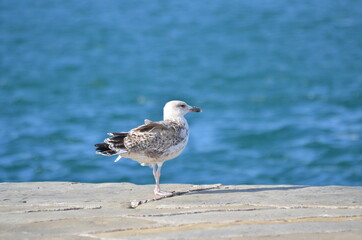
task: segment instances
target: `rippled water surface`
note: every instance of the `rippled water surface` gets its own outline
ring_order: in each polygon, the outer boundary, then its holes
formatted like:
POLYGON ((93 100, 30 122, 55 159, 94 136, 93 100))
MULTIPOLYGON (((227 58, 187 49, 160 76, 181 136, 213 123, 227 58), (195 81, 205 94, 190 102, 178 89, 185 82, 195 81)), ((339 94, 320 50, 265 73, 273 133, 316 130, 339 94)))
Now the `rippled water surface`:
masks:
POLYGON ((163 103, 173 99, 180 99, 204 109, 203 113, 188 115, 191 134, 187 148, 181 156, 164 164, 161 183, 182 183, 265 184, 362 185, 362 34, 361 1, 100 1, 20 1, 3 0, 0 5, 0 181, 59 181, 112 182, 125 181, 140 184, 154 183, 151 169, 125 158, 114 164, 113 159, 94 154, 93 144, 102 141, 106 132, 123 131, 142 124, 144 119, 161 120, 163 103))

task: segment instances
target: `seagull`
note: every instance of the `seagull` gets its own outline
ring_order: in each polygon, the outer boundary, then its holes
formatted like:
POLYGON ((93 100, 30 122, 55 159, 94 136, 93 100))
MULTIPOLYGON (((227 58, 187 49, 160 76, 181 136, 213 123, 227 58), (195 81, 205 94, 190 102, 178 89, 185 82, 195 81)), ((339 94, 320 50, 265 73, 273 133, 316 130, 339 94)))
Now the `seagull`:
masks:
POLYGON ((171 192, 161 191, 159 181, 161 174, 161 169, 164 162, 170 160, 179 156, 186 146, 188 141, 189 133, 189 128, 188 123, 184 116, 190 112, 201 112, 202 110, 197 107, 192 107, 182 101, 174 100, 166 103, 163 109, 163 121, 152 122, 146 119, 144 124, 133 129, 128 132, 107 133, 110 137, 105 139, 103 143, 95 144, 97 154, 108 156, 118 155, 116 162, 122 157, 129 158, 140 163, 143 166, 152 166, 154 178, 156 183, 154 194, 164 196, 169 196, 174 194, 171 192))

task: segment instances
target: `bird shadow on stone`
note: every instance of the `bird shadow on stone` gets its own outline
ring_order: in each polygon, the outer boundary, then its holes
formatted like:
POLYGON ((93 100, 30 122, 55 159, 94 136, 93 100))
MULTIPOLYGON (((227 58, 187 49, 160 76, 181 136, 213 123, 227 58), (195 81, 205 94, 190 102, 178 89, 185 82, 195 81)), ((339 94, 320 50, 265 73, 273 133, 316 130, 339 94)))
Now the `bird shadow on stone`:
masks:
POLYGON ((217 194, 236 193, 243 193, 254 192, 273 191, 284 191, 300 189, 306 188, 311 186, 291 186, 287 187, 268 187, 258 188, 238 189, 216 189, 200 191, 196 192, 192 192, 188 193, 188 195, 197 194, 217 194))
POLYGON ((242 189, 231 189, 230 190, 228 186, 220 187, 223 185, 219 184, 214 184, 216 185, 208 185, 204 188, 197 188, 191 189, 184 191, 177 191, 173 192, 173 194, 168 196, 164 196, 147 199, 141 200, 136 200, 130 201, 129 209, 130 208, 137 208, 139 205, 144 204, 149 202, 158 201, 166 198, 170 198, 182 195, 208 194, 215 194, 238 193, 258 192, 267 191, 284 191, 300 189, 306 188, 311 186, 289 186, 281 187, 283 186, 271 187, 254 188, 242 189), (219 188, 221 187, 222 189, 219 188))

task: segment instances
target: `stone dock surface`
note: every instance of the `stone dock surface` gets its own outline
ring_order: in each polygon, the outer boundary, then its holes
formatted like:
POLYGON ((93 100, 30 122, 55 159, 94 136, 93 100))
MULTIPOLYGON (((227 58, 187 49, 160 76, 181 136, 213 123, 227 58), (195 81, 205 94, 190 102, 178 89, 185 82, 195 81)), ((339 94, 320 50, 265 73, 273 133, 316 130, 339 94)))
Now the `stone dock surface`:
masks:
POLYGON ((128 183, 109 183, 97 184, 62 182, 27 182, 25 183, 0 183, 0 239, 66 239, 83 240, 106 239, 249 239, 257 240, 266 239, 342 239, 362 239, 362 187, 328 186, 308 186, 270 185, 266 186, 256 185, 206 185, 162 184, 163 190, 176 190, 175 196, 165 198, 153 196, 153 185, 136 185, 128 183))

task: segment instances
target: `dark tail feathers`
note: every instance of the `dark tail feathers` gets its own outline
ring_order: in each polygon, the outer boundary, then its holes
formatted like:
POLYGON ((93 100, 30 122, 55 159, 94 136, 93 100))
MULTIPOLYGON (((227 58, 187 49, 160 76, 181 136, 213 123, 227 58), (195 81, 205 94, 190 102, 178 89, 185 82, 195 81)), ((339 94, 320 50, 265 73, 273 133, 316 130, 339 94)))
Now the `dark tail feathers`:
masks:
POLYGON ((124 139, 127 135, 129 133, 125 132, 121 132, 117 133, 108 133, 108 135, 113 136, 106 139, 105 138, 105 143, 95 144, 96 150, 98 154, 106 155, 107 156, 111 156, 116 154, 121 150, 125 150, 124 139))
POLYGON ((104 155, 108 156, 111 156, 116 154, 116 151, 109 148, 109 144, 105 143, 101 143, 99 144, 95 144, 96 150, 97 152, 95 153, 104 155))

